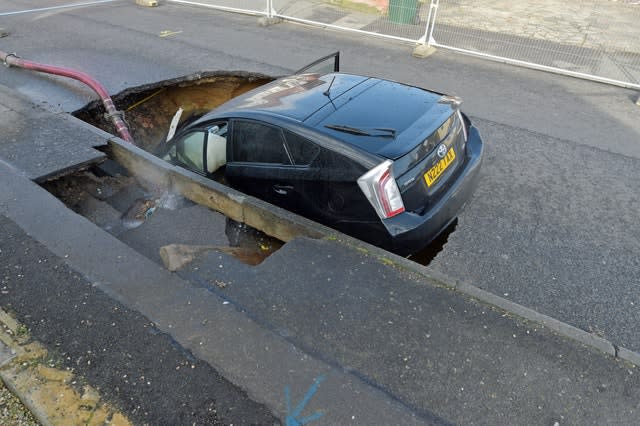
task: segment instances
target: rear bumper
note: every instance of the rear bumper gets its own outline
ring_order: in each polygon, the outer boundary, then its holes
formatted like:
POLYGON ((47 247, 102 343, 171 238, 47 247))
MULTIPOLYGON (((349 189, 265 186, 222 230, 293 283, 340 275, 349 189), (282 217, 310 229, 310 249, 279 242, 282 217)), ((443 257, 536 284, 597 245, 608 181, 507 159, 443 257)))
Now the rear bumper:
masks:
POLYGON ((400 255, 409 255, 423 248, 439 235, 457 216, 471 197, 479 182, 479 174, 484 148, 483 142, 477 129, 471 125, 469 132, 463 168, 456 180, 442 196, 438 202, 422 214, 406 212, 392 218, 383 220, 382 223, 386 229, 389 238, 382 246, 400 255))

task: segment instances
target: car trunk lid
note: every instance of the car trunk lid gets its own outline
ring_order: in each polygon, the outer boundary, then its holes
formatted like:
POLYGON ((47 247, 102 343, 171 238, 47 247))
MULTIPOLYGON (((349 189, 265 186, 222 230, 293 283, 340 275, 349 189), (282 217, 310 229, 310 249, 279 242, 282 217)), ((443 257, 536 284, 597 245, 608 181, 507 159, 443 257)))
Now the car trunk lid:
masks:
POLYGON ((465 160, 466 135, 463 121, 460 112, 455 112, 427 137, 422 139, 421 143, 408 153, 394 162, 393 170, 396 180, 407 210, 420 214, 425 212, 453 182, 465 160))
POLYGON ((440 126, 454 112, 449 104, 439 102, 443 95, 419 88, 385 80, 371 79, 365 83, 345 92, 338 96, 332 96, 331 101, 307 118, 308 124, 313 125, 319 130, 354 146, 389 159, 395 160, 409 153, 440 126))

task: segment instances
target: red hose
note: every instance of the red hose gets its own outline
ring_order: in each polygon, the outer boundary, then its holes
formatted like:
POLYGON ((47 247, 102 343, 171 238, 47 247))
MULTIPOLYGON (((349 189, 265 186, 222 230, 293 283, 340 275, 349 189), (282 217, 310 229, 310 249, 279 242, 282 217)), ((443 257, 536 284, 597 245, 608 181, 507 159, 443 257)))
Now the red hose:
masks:
POLYGON ((107 112, 106 117, 111 120, 116 129, 119 136, 126 142, 135 143, 123 118, 123 113, 117 110, 110 96, 102 84, 86 73, 72 69, 42 64, 23 59, 13 54, 0 51, 0 58, 6 66, 14 66, 35 71, 67 77, 77 80, 85 84, 95 91, 100 97, 103 104, 107 112))

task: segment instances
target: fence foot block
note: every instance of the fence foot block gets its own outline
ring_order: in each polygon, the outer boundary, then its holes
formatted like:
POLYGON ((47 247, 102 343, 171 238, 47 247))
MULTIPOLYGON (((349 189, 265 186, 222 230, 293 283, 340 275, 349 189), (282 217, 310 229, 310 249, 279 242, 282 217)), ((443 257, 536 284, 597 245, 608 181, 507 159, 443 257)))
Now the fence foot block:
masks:
POLYGON ((148 7, 157 7, 158 5, 158 1, 156 0, 135 0, 135 3, 138 5, 148 7))
POLYGON ((420 58, 425 58, 431 55, 437 51, 435 47, 424 44, 419 44, 421 45, 416 46, 412 53, 412 56, 420 58))
POLYGON ((258 19, 258 24, 263 27, 265 27, 280 23, 283 20, 280 18, 263 16, 258 19))

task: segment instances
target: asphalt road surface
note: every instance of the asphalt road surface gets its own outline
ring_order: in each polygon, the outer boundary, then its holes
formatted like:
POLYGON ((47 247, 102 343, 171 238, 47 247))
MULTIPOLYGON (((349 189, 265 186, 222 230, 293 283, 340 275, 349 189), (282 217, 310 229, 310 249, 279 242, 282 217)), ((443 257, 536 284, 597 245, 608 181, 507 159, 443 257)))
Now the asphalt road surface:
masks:
MULTIPOLYGON (((282 75, 334 50, 343 52, 343 70, 385 77, 461 96, 466 101, 462 108, 474 118, 488 145, 479 191, 461 217, 457 228, 430 268, 478 286, 586 330, 600 334, 632 350, 640 351, 640 335, 634 326, 640 316, 639 229, 640 111, 632 102, 637 94, 628 90, 492 63, 442 51, 423 61, 410 57, 410 46, 289 24, 259 27, 256 18, 176 5, 164 5, 154 9, 136 7, 128 1, 68 10, 0 16, 0 25, 12 33, 1 41, 0 47, 29 59, 79 68, 95 75, 113 94, 127 87, 204 70, 243 70, 282 75), (159 37, 164 30, 182 31, 170 37, 159 37)), ((94 97, 79 84, 17 70, 1 70, 0 82, 31 97, 35 102, 55 111, 74 111, 94 97)), ((3 4, 2 12, 24 8, 15 1, 3 4)))
POLYGON ((489 141, 482 173, 483 178, 475 197, 459 220, 458 226, 430 268, 467 282, 608 339, 615 343, 640 352, 640 337, 636 326, 640 313, 640 226, 640 201, 637 188, 640 184, 640 162, 636 159, 484 120, 477 119, 477 123, 489 141))

